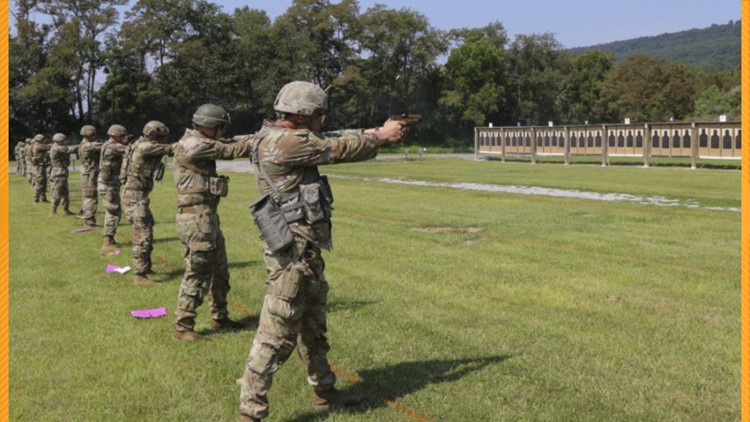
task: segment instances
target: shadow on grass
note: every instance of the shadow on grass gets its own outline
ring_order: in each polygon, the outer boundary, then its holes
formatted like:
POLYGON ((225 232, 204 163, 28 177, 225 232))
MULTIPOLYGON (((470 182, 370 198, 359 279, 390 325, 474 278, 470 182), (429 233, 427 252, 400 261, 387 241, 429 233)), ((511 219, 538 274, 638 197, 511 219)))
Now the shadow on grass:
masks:
MULTIPOLYGON (((499 364, 512 357, 510 354, 484 357, 447 360, 436 360, 405 362, 379 368, 363 370, 358 374, 362 381, 343 391, 347 394, 358 395, 365 394, 369 400, 363 405, 356 408, 343 410, 348 413, 359 413, 383 407, 394 407, 397 411, 407 414, 412 414, 418 411, 398 406, 395 402, 402 398, 422 389, 431 384, 437 384, 456 381, 470 374, 481 370, 490 365, 499 364)), ((308 412, 293 419, 289 422, 307 422, 327 420, 332 412, 324 412, 318 413, 308 412)), ((423 418, 429 419, 429 414, 423 418)))
POLYGON ((247 316, 235 321, 243 327, 236 329, 225 329, 213 330, 209 329, 197 330, 198 333, 205 336, 210 338, 214 336, 223 334, 224 333, 239 332, 250 331, 254 331, 257 329, 259 322, 259 316, 247 316))
POLYGON ((153 242, 154 244, 161 243, 167 243, 176 241, 179 242, 180 240, 178 237, 174 236, 172 237, 166 237, 158 238, 154 238, 153 242))
POLYGON ((261 261, 257 260, 250 260, 252 261, 232 262, 228 262, 228 267, 230 270, 235 269, 241 269, 248 268, 259 265, 262 265, 261 261))
POLYGON ((365 306, 371 305, 381 302, 379 301, 349 301, 347 302, 335 301, 333 302, 329 302, 327 306, 327 312, 331 313, 332 312, 347 310, 355 310, 361 308, 365 306))

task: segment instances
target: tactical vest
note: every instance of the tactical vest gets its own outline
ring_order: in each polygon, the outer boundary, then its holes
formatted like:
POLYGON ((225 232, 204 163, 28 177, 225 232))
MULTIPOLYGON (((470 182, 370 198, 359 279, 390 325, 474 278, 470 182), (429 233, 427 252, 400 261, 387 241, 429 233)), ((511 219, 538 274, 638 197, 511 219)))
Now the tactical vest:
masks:
POLYGON ((188 158, 189 150, 196 147, 198 142, 205 142, 199 137, 194 135, 182 139, 175 147, 174 155, 175 180, 178 193, 178 206, 190 206, 205 203, 218 203, 218 198, 228 196, 228 177, 218 175, 216 169, 216 161, 212 159, 193 161, 188 158))
POLYGON ((93 143, 87 140, 83 140, 79 147, 78 155, 81 159, 82 175, 92 174, 98 174, 98 168, 101 152, 95 149, 93 143))
POLYGON ((50 157, 52 165, 52 176, 66 176, 68 173, 68 168, 70 164, 70 154, 68 148, 69 147, 54 145, 50 151, 50 157))
POLYGON ((260 161, 258 149, 261 143, 274 131, 265 129, 258 134, 258 140, 253 147, 252 161, 261 176, 272 192, 265 192, 259 177, 257 181, 260 193, 270 193, 274 200, 279 206, 287 223, 298 223, 310 225, 324 221, 329 221, 332 214, 333 195, 327 177, 320 174, 316 166, 303 168, 303 175, 299 183, 281 192, 268 175, 260 161))
POLYGON ((132 144, 128 145, 123 159, 121 179, 124 183, 126 189, 139 190, 149 192, 153 189, 154 184, 154 180, 162 180, 158 173, 161 172, 162 177, 164 165, 161 161, 161 156, 157 157, 144 157, 141 151, 142 147, 152 145, 157 143, 142 137, 132 144))

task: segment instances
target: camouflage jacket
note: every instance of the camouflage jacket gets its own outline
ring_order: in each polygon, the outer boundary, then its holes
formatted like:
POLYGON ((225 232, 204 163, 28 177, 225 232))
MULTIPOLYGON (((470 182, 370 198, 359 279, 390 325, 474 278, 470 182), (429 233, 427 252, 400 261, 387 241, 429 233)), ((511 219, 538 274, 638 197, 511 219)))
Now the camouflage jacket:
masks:
MULTIPOLYGON (((362 129, 322 133, 315 133, 309 130, 294 130, 276 124, 266 127, 258 133, 257 154, 263 169, 276 187, 283 193, 292 193, 299 190, 300 185, 320 178, 317 166, 322 165, 370 160, 377 155, 381 142, 373 135, 363 133, 362 129)), ((331 248, 330 218, 330 214, 325 219, 311 224, 304 219, 290 224, 292 232, 311 241, 320 247, 327 249, 331 248)), ((272 193, 272 190, 260 172, 255 172, 260 194, 272 193)), ((281 199, 274 197, 279 203, 281 199)))
POLYGON ((45 168, 49 166, 49 157, 50 145, 35 141, 32 144, 32 148, 31 152, 32 156, 32 164, 36 166, 45 168))
POLYGON ((209 179, 218 176, 216 169, 216 159, 232 159, 240 157, 249 157, 252 143, 252 137, 243 137, 232 143, 226 143, 208 138, 195 130, 187 129, 184 135, 174 147, 174 178, 178 193, 178 206, 191 206, 201 204, 206 204, 212 206, 217 206, 220 198, 209 193, 209 179))
POLYGON ((59 176, 67 178, 69 174, 70 154, 76 152, 76 147, 74 146, 53 145, 49 151, 49 155, 52 168, 51 171, 51 177, 55 177, 59 176))
POLYGON ((98 186, 99 191, 108 188, 119 190, 120 186, 120 182, 119 177, 126 145, 109 140, 102 145, 99 167, 98 186))
POLYGON ((81 161, 81 172, 82 178, 93 175, 93 179, 96 180, 99 170, 100 155, 103 144, 100 142, 91 142, 85 139, 83 139, 78 149, 78 156, 81 161))
POLYGON ((23 160, 25 164, 24 149, 25 145, 26 146, 25 142, 22 141, 18 143, 14 149, 15 159, 17 163, 17 166, 23 160))
POLYGON ((27 166, 29 167, 33 164, 32 161, 32 156, 33 142, 32 142, 25 144, 24 151, 24 158, 27 166))
POLYGON ((126 155, 122 170, 121 180, 125 179, 124 185, 125 189, 139 190, 148 193, 153 189, 154 183, 154 174, 164 155, 173 155, 174 144, 162 144, 144 137, 143 136, 126 148, 126 155))

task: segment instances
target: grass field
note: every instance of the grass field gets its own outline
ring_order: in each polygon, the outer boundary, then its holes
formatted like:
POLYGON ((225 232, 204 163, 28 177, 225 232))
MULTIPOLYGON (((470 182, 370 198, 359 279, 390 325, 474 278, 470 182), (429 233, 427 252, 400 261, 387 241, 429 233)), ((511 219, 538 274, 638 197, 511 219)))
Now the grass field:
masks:
MULTIPOLYGON (((481 192, 435 187, 395 185, 360 179, 387 176, 419 180, 524 185, 688 199, 702 206, 740 207, 740 172, 732 171, 510 163, 429 159, 419 162, 372 162, 323 168, 326 173, 359 177, 334 179, 334 251, 325 254, 330 285, 329 318, 330 357, 340 378, 340 388, 370 395, 367 407, 355 413, 312 414, 305 371, 295 355, 276 375, 271 393, 271 421, 725 421, 740 420, 740 213, 730 211, 481 192)), ((264 272, 257 234, 247 207, 257 192, 251 173, 231 174, 230 195, 219 205, 231 271, 230 312, 249 324, 243 332, 209 333, 207 305, 201 306, 197 329, 210 335, 208 342, 185 344, 171 341, 173 316, 182 268, 182 249, 174 227, 176 196, 169 171, 150 197, 156 220, 154 260, 161 286, 133 286, 132 275, 104 274, 106 264, 130 265, 130 227, 124 220, 116 238, 123 244, 121 256, 101 256, 101 232, 72 233, 82 222, 69 217, 50 218, 48 204, 33 204, 31 187, 21 177, 11 176, 10 333, 10 417, 19 421, 233 421, 236 417, 239 392, 234 380, 242 374, 264 292, 264 272), (168 317, 141 321, 130 317, 130 310, 166 306, 168 317)), ((81 207, 78 173, 70 176, 74 211, 81 207)))

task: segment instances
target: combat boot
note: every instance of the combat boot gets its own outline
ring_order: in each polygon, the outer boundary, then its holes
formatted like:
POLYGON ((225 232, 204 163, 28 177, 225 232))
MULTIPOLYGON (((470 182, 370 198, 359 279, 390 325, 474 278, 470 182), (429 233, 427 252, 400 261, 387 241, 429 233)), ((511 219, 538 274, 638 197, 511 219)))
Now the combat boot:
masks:
POLYGON ((152 280, 145 275, 140 274, 136 274, 136 275, 134 279, 134 285, 158 285, 157 281, 152 280))
POLYGON ((228 318, 226 318, 219 320, 212 320, 210 327, 211 330, 239 330, 245 327, 244 325, 238 322, 232 320, 228 318))
POLYGON ((366 396, 347 395, 333 387, 332 388, 322 391, 315 391, 313 397, 312 404, 313 410, 320 412, 335 409, 349 408, 359 406, 368 400, 366 396))
POLYGON ((55 217, 57 216, 57 212, 56 209, 53 208, 51 211, 51 212, 50 216, 55 217))
POLYGON ((67 216, 76 215, 68 209, 65 209, 63 213, 66 217, 67 216))
POLYGON ((238 417, 237 422, 261 422, 261 419, 252 417, 242 414, 241 413, 238 417))
POLYGON ((103 238, 103 242, 102 247, 112 247, 116 245, 118 245, 117 244, 112 236, 104 236, 103 238))
POLYGON ((177 341, 184 341, 188 342, 204 340, 206 337, 195 332, 196 331, 175 331, 174 336, 173 334, 173 339, 177 341))

